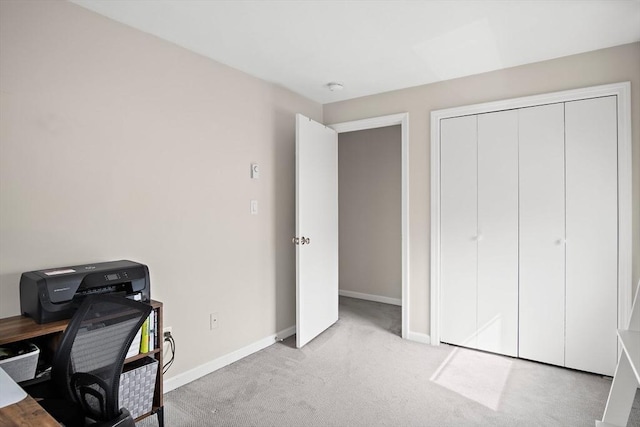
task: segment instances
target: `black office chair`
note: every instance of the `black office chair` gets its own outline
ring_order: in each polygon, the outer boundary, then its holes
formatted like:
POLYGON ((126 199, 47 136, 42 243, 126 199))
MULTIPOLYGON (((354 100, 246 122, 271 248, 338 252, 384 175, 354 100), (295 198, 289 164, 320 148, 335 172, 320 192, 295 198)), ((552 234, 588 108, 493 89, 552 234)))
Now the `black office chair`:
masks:
POLYGON ((51 381, 47 386, 48 390, 40 404, 65 426, 122 427, 135 427, 135 423, 126 408, 119 408, 119 383, 126 354, 137 332, 151 311, 150 305, 128 299, 122 296, 100 295, 93 295, 85 298, 71 320, 64 333, 59 347, 54 356, 51 373, 51 381))

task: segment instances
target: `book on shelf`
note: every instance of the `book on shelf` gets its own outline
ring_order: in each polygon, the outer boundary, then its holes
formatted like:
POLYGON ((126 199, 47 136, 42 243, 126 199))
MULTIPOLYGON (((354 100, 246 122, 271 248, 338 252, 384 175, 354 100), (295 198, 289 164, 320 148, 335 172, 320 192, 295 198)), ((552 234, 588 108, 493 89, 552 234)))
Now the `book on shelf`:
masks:
POLYGON ((126 359, 132 357, 140 353, 146 353, 156 348, 158 343, 157 324, 157 316, 155 310, 152 310, 148 317, 136 334, 126 355, 126 359))
POLYGON ((148 351, 152 351, 155 347, 156 324, 156 314, 155 310, 152 310, 149 315, 148 322, 149 322, 148 331, 148 351))
POLYGON ((133 340, 131 345, 126 355, 126 358, 129 358, 139 354, 139 353, 141 342, 142 329, 139 329, 133 340))
POLYGON ((147 353, 149 350, 149 318, 147 318, 142 325, 141 332, 140 353, 147 353))

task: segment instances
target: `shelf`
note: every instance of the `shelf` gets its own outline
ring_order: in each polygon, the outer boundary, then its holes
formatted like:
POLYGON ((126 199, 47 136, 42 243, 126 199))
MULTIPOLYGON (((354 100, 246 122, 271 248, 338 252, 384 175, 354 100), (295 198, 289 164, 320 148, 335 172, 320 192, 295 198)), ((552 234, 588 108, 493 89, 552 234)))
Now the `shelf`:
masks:
POLYGON ((596 421, 596 427, 615 427, 626 426, 632 407, 633 401, 640 383, 640 331, 635 330, 640 323, 640 280, 636 289, 635 299, 633 303, 629 323, 629 329, 618 329, 617 334, 622 350, 619 357, 615 375, 610 389, 609 396, 602 421, 596 421))
POLYGON ((153 406, 151 410, 151 411, 140 416, 135 419, 134 422, 137 423, 142 420, 157 413, 158 411, 162 409, 161 407, 154 405, 153 406))
POLYGON ((63 320, 41 324, 36 323, 32 318, 20 315, 0 319, 0 345, 31 339, 43 336, 62 332, 65 330, 69 320, 63 320))
POLYGON ((628 330, 618 330, 619 339, 628 358, 638 383, 640 383, 640 332, 628 330))
POLYGON ((130 357, 125 360, 125 364, 141 359, 148 356, 152 357, 160 352, 160 349, 155 349, 151 351, 146 353, 140 353, 134 356, 130 357))

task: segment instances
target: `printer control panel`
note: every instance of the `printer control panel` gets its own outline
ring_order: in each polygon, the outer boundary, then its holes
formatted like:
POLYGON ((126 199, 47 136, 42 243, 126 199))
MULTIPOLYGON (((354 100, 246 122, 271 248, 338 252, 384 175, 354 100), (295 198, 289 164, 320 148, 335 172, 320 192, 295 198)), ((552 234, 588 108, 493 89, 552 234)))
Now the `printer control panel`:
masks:
POLYGON ((129 278, 128 273, 125 271, 123 272, 106 274, 104 277, 106 281, 123 280, 128 280, 129 278))

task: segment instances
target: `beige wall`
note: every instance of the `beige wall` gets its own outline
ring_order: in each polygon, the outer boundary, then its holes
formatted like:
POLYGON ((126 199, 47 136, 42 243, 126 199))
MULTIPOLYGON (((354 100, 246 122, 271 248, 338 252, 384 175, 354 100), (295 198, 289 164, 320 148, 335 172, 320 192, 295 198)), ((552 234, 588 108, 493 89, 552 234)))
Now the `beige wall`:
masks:
POLYGON ((168 378, 243 347, 295 324, 295 251, 289 240, 294 233, 294 115, 297 111, 321 122, 321 105, 64 1, 17 2, 1 1, 0 12, 0 317, 19 314, 18 284, 21 271, 125 258, 145 263, 150 267, 153 298, 165 302, 165 326, 172 326, 180 352, 168 378), (260 180, 250 180, 250 162, 261 165, 260 180), (219 312, 219 329, 209 331, 210 312, 219 312), (253 217, 248 211, 251 198, 259 200, 259 215, 253 217))
POLYGON ((181 353, 167 378, 179 374, 295 324, 294 249, 289 240, 294 232, 294 113, 300 112, 316 120, 335 123, 406 111, 410 112, 410 331, 429 334, 429 112, 435 109, 628 80, 632 81, 634 283, 640 274, 640 43, 629 45, 323 106, 66 2, 54 1, 26 2, 1 1, 0 6, 0 317, 19 313, 18 282, 21 271, 127 257, 150 265, 153 297, 165 302, 166 325, 173 327, 181 353), (261 166, 260 181, 249 180, 249 165, 256 160, 261 166), (209 332, 209 314, 218 311, 220 328, 209 332), (259 199, 259 216, 249 216, 249 199, 259 199))
POLYGON ((339 281, 341 291, 349 291, 401 300, 401 129, 399 125, 339 134, 338 150, 339 168, 339 281))
POLYGON ((637 283, 640 274, 640 179, 640 42, 621 46, 483 74, 446 81, 347 101, 324 105, 324 120, 330 124, 408 111, 410 118, 409 143, 410 253, 410 332, 429 334, 429 310, 430 190, 430 136, 429 115, 432 110, 570 89, 631 80, 632 91, 633 181, 633 284, 637 283))

